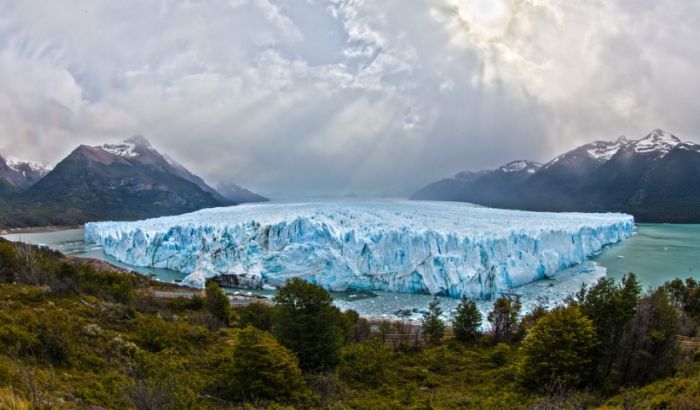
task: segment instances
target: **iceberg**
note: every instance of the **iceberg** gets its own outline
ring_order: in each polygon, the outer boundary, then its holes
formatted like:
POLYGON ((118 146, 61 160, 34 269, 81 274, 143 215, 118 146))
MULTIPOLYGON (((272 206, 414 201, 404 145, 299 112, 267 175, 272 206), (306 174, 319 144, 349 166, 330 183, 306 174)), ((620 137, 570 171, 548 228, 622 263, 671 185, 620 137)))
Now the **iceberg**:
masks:
POLYGON ((183 282, 192 286, 203 287, 207 279, 215 278, 227 286, 256 289, 281 286, 290 278, 299 277, 333 291, 389 291, 487 299, 541 279, 549 278, 562 270, 581 263, 605 246, 619 242, 632 235, 634 227, 633 217, 625 214, 546 213, 493 209, 461 203, 421 201, 378 200, 374 201, 353 201, 253 204, 203 210, 189 214, 130 222, 99 222, 86 224, 84 228, 85 241, 102 247, 105 252, 121 262, 136 266, 174 269, 188 275, 183 282))

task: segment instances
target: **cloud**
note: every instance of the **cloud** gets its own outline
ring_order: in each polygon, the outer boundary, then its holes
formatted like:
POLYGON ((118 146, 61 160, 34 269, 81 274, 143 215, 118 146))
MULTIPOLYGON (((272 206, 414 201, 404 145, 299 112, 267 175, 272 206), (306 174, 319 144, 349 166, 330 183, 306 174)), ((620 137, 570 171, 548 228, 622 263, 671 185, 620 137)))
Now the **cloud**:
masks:
POLYGON ((267 192, 406 192, 434 179, 465 169, 491 168, 514 158, 545 160, 582 142, 625 134, 635 137, 660 126, 690 139, 698 135, 700 120, 694 111, 695 90, 700 89, 698 27, 700 4, 689 2, 631 0, 571 2, 562 0, 427 0, 412 1, 314 0, 159 0, 104 2, 77 0, 68 7, 53 1, 0 2, 0 151, 48 162, 58 161, 80 143, 97 144, 139 134, 210 181, 231 180, 267 192))

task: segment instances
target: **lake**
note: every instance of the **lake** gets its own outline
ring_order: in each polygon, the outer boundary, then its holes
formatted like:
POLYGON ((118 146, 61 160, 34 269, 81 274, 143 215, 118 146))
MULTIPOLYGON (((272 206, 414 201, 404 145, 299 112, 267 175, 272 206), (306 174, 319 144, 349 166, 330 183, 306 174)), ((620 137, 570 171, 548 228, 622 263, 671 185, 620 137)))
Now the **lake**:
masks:
MULTIPOLYGON (((557 274, 552 279, 538 282, 515 289, 515 293, 525 296, 525 309, 536 302, 536 296, 546 297, 553 306, 565 296, 577 290, 583 282, 590 283, 605 275, 618 279, 629 272, 635 272, 644 288, 656 287, 673 278, 700 278, 700 225, 639 224, 636 228, 635 235, 619 244, 607 247, 588 262, 557 274)), ((82 228, 64 231, 5 235, 7 239, 44 245, 69 255, 101 259, 122 267, 136 271, 163 281, 174 282, 185 278, 184 274, 170 270, 128 266, 105 254, 99 246, 85 245, 82 228)), ((395 318, 400 310, 416 320, 432 298, 428 295, 379 292, 342 292, 333 294, 338 306, 357 310, 362 316, 395 318)), ((459 303, 457 299, 442 298, 443 309, 447 314, 459 303)), ((485 312, 489 310, 491 302, 479 302, 480 309, 485 312)), ((253 292, 269 296, 274 292, 266 291, 253 292)))

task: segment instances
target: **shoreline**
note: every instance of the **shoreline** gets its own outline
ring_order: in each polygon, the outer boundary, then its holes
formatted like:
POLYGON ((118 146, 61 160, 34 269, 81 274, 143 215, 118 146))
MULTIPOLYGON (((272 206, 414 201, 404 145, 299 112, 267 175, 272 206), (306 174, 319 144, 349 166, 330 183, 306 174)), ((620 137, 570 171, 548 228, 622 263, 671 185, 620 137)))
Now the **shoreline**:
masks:
POLYGON ((0 235, 27 234, 36 233, 40 233, 55 232, 76 229, 82 229, 84 225, 80 224, 78 225, 64 225, 32 227, 16 228, 0 228, 0 235))

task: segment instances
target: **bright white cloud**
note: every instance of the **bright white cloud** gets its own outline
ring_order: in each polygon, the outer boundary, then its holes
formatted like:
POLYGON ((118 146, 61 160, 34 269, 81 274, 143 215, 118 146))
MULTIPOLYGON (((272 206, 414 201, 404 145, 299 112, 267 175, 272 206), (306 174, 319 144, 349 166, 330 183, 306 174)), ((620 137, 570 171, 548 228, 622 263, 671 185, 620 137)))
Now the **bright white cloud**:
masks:
POLYGON ((563 0, 383 0, 328 0, 136 1, 102 2, 75 0, 69 7, 56 1, 0 1, 0 151, 50 162, 59 160, 79 143, 95 144, 139 133, 209 180, 232 180, 265 191, 375 192, 417 187, 425 182, 464 169, 491 167, 515 158, 546 160, 556 152, 591 139, 610 138, 625 132, 633 137, 660 126, 692 139, 700 132, 700 120, 694 110, 695 90, 700 89, 698 27, 700 5, 695 2, 632 0, 570 2, 563 0))

